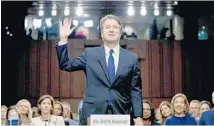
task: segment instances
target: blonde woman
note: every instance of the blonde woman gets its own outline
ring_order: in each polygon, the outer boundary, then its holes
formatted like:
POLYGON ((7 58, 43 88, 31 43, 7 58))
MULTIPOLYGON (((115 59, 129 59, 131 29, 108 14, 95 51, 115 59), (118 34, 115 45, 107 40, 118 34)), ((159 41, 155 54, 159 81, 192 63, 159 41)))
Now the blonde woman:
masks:
POLYGON ((32 121, 33 122, 35 126, 51 126, 49 125, 54 126, 65 126, 65 124, 63 118, 64 117, 58 116, 53 115, 53 111, 55 103, 55 102, 52 96, 48 95, 44 95, 40 97, 37 103, 38 105, 40 117, 33 118, 32 121))
POLYGON ((6 126, 7 124, 7 117, 6 119, 7 112, 7 108, 8 110, 7 106, 3 105, 1 107, 1 126, 6 126))
POLYGON ((159 105, 161 117, 160 124, 164 124, 166 119, 172 115, 171 108, 171 104, 167 101, 163 101, 162 103, 161 101, 160 107, 159 105))
POLYGON ((31 104, 28 100, 24 99, 21 100, 20 99, 16 105, 18 109, 18 111, 20 115, 20 120, 22 125, 32 125, 32 121, 31 123, 32 117, 31 104))
POLYGON ((179 93, 175 95, 172 99, 171 104, 171 106, 172 114, 174 114, 165 121, 165 125, 197 125, 197 123, 195 119, 196 118, 194 118, 188 113, 189 111, 189 103, 186 96, 183 94, 179 93))
POLYGON ((54 110, 54 115, 59 116, 63 116, 63 106, 61 102, 57 101, 55 101, 54 110))

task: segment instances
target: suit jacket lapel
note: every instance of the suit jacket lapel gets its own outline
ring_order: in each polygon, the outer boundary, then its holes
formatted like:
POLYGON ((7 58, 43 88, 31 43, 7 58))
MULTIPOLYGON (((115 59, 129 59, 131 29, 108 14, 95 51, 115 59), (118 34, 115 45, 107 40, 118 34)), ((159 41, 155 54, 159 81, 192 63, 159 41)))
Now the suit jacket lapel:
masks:
POLYGON ((104 47, 103 44, 100 48, 100 56, 99 61, 104 72, 109 83, 110 85, 110 81, 108 73, 106 60, 105 55, 104 47))

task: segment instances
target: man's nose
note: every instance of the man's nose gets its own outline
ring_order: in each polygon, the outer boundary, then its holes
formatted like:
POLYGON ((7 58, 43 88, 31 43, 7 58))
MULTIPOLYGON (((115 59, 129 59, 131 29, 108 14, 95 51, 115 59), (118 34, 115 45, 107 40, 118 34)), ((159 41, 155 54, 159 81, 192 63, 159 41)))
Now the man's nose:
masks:
POLYGON ((112 27, 111 26, 110 31, 114 31, 114 28, 112 27))

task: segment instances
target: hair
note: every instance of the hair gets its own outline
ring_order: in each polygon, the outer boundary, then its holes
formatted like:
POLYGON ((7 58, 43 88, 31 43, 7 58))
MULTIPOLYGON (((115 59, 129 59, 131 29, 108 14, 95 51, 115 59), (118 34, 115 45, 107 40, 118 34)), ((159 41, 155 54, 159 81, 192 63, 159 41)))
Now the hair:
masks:
POLYGON ((58 104, 60 105, 62 111, 60 115, 61 116, 63 116, 63 109, 64 111, 62 103, 59 101, 55 101, 55 105, 58 104))
POLYGON ((51 110, 51 114, 53 114, 53 110, 55 102, 53 97, 50 95, 42 95, 39 99, 37 103, 39 110, 38 108, 38 112, 41 116, 41 108, 38 106, 42 104, 40 103, 47 98, 50 99, 52 108, 51 110))
POLYGON ((1 105, 1 108, 5 108, 7 112, 7 108, 8 109, 6 105, 1 105))
POLYGON ((184 94, 180 93, 177 94, 172 98, 171 105, 172 114, 175 114, 174 107, 174 102, 176 98, 181 97, 183 98, 186 106, 184 112, 185 114, 189 112, 189 103, 187 98, 184 94))
POLYGON ((214 90, 212 93, 212 97, 214 97, 214 90))
POLYGON ((200 101, 196 100, 192 100, 191 102, 190 100, 190 105, 192 103, 196 103, 200 104, 200 101))
POLYGON ((73 119, 73 114, 71 110, 70 111, 70 119, 73 119))
POLYGON ((69 106, 69 110, 71 110, 71 106, 69 102, 64 101, 60 103, 63 105, 65 105, 69 106))
POLYGON ((162 112, 162 110, 161 109, 163 105, 165 105, 169 107, 171 110, 171 104, 167 101, 162 101, 159 106, 161 114, 163 117, 162 112))
MULTIPOLYGON (((163 124, 164 124, 164 123, 166 119, 167 118, 163 116, 162 112, 161 107, 164 105, 168 106, 171 112, 171 104, 167 101, 162 101, 159 106, 161 117, 160 123, 163 124)), ((172 112, 171 113, 172 115, 172 112)))
POLYGON ((69 102, 64 101, 60 104, 69 106, 70 115, 70 119, 73 119, 73 112, 71 110, 71 106, 69 102))
POLYGON ((8 109, 6 105, 1 105, 1 110, 2 108, 6 109, 6 119, 3 121, 2 119, 1 125, 7 125, 7 113, 8 109))
POLYGON ((147 103, 150 107, 151 111, 151 117, 150 115, 149 119, 151 122, 151 123, 155 122, 155 117, 154 108, 151 102, 147 100, 143 100, 143 103, 147 103))
MULTIPOLYGON (((6 118, 8 121, 9 117, 8 119, 9 111, 14 110, 17 112, 19 119, 19 124, 21 124, 20 115, 18 111, 18 109, 16 105, 14 105, 10 106, 7 110, 6 118)), ((7 125, 7 122, 6 123, 7 125)))
POLYGON ((116 21, 120 26, 120 33, 122 33, 123 28, 121 20, 116 16, 111 14, 107 15, 100 20, 100 25, 101 33, 103 31, 103 27, 104 23, 107 19, 112 19, 116 21))
POLYGON ((204 100, 200 102, 200 106, 204 105, 202 104, 206 104, 210 107, 208 108, 211 108, 211 106, 210 102, 209 102, 205 100, 204 100))
POLYGON ((18 112, 19 110, 19 106, 21 103, 22 102, 26 102, 28 105, 28 113, 26 114, 29 122, 30 120, 31 122, 32 116, 31 104, 28 100, 24 99, 22 99, 18 101, 16 105, 18 108, 18 112))

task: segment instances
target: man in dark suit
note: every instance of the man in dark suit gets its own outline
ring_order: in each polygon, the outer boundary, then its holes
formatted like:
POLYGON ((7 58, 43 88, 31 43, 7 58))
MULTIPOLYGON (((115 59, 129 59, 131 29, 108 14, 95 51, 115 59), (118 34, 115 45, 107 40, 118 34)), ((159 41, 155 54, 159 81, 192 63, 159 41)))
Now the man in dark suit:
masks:
POLYGON ((83 100, 82 114, 80 118, 80 125, 86 125, 88 117, 92 114, 130 114, 132 110, 133 115, 134 116, 130 118, 135 118, 135 124, 142 125, 142 96, 141 73, 138 62, 138 57, 133 53, 127 50, 120 47, 119 43, 122 31, 122 24, 119 18, 113 15, 107 15, 100 20, 100 26, 102 39, 104 43, 102 46, 98 47, 90 48, 86 48, 80 57, 76 57, 68 58, 68 54, 67 43, 69 34, 74 30, 74 28, 70 29, 71 24, 71 20, 66 18, 63 22, 60 23, 60 41, 56 47, 60 68, 62 70, 68 71, 72 71, 83 70, 86 75, 86 87, 85 96, 83 100))
MULTIPOLYGON (((214 125, 214 108, 211 109, 202 113, 199 123, 199 125, 214 125)), ((212 94, 212 101, 214 105, 214 91, 212 94)))
POLYGON ((211 109, 202 113, 199 123, 199 125, 214 125, 214 108, 211 109))

